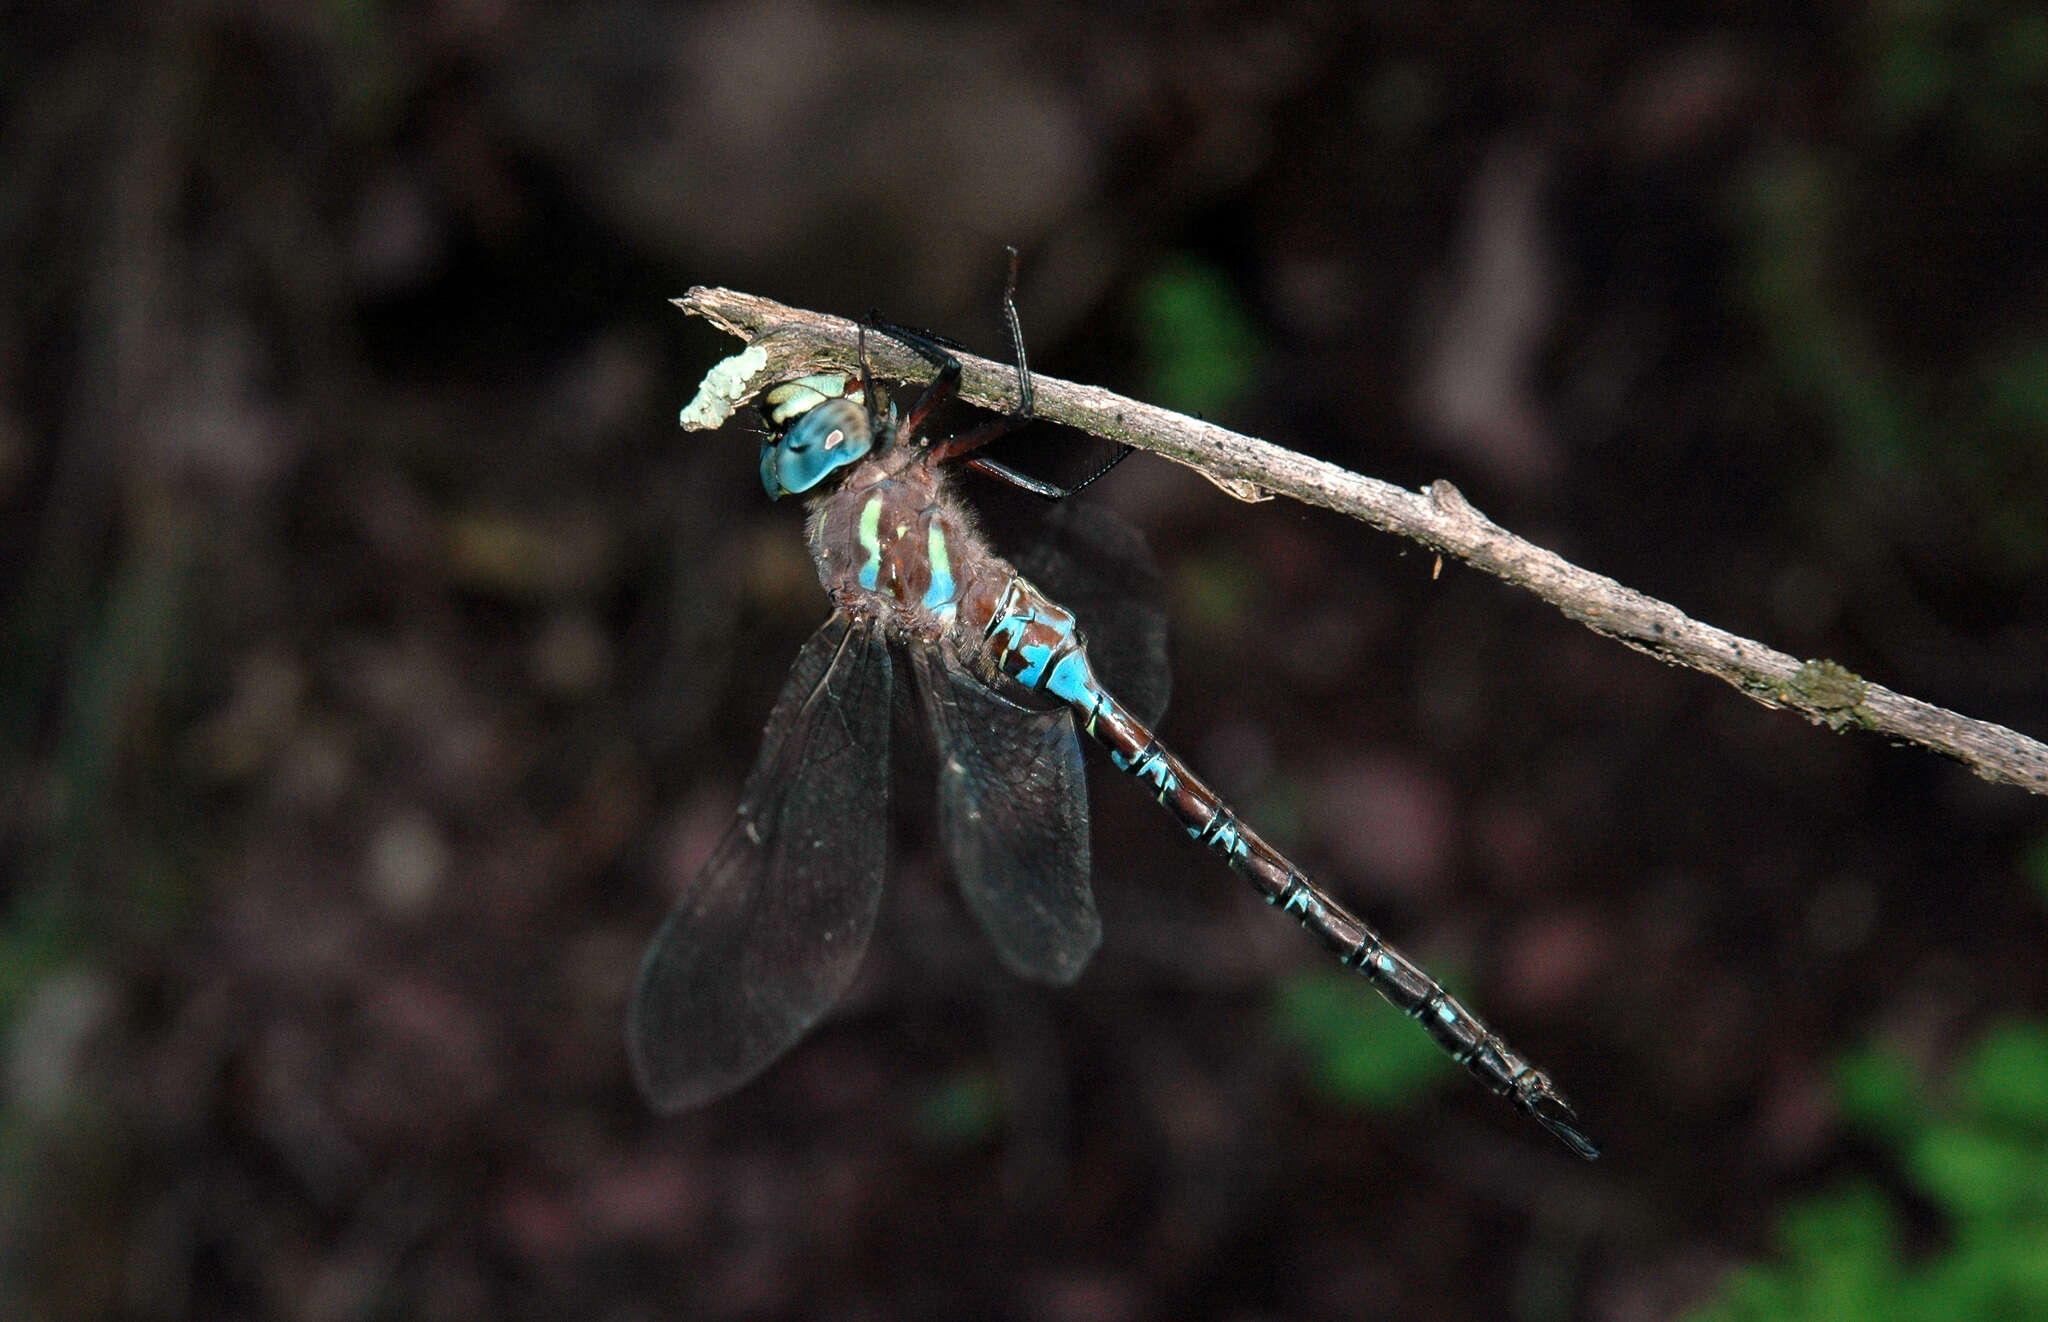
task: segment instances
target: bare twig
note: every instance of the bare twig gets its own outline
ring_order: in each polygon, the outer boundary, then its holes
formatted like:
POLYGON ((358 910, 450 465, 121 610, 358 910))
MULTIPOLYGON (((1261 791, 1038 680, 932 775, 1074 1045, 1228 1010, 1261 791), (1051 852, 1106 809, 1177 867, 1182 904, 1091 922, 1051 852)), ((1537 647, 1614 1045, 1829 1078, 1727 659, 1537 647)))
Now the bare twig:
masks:
MULTIPOLYGON (((1529 590, 1589 628, 1659 659, 1717 676, 1766 706, 1788 709, 1837 731, 1861 727, 1950 756, 1983 777, 2048 795, 2048 746, 2002 726, 1966 717, 1870 683, 1832 661, 1805 661, 1694 620, 1672 606, 1572 564, 1492 523, 1442 479, 1415 493, 1201 421, 1091 387, 1034 375, 1037 416, 1157 453, 1195 469, 1230 494, 1247 501, 1282 495, 1340 512, 1429 546, 1529 590)), ((857 370, 857 324, 728 289, 697 287, 676 304, 748 342, 748 349, 714 367, 681 419, 691 429, 716 427, 761 389, 791 377, 817 372, 857 370)), ((961 353, 963 399, 997 411, 1015 405, 1012 367, 961 353)), ((930 366, 887 337, 869 336, 868 352, 877 376, 900 381, 922 380, 930 366)))

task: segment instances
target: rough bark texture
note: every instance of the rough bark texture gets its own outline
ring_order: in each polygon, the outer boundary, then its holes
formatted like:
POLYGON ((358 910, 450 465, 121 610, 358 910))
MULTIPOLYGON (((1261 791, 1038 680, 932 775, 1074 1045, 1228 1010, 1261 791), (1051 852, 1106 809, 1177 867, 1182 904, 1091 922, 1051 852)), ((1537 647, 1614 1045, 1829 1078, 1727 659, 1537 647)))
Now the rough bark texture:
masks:
MULTIPOLYGON (((1789 710, 1836 731, 1860 727, 1955 758, 1986 779, 2048 794, 2048 746, 2004 726, 1967 717, 1869 682, 1831 659, 1802 660, 1691 618, 1676 607, 1581 567, 1493 523, 1441 478, 1421 492, 1410 491, 1206 422, 1084 385, 1036 375, 1037 416, 1189 465, 1238 500, 1258 500, 1280 495, 1349 515, 1382 530, 1407 537, 1533 592, 1576 621, 1655 658, 1717 677, 1763 705, 1789 710)), ((814 371, 858 370, 859 325, 730 289, 696 287, 676 304, 741 338, 762 352, 712 374, 683 416, 686 427, 715 426, 756 392, 777 381, 814 371)), ((962 398, 993 410, 1015 406, 1014 371, 1009 366, 963 353, 962 398)), ((870 336, 865 343, 872 370, 887 379, 912 380, 929 373, 929 365, 885 336, 870 336)))

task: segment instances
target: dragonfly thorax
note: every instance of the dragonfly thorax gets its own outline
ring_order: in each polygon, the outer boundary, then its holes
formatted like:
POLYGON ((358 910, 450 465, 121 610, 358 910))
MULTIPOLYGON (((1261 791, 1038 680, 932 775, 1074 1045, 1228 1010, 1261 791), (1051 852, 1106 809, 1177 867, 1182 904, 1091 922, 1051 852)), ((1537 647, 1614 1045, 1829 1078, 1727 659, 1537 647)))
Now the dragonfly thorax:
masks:
POLYGON ((923 452, 892 445, 849 467, 836 486, 815 498, 808 536, 822 585, 841 605, 882 619, 892 632, 936 639, 953 634, 964 653, 979 652, 982 640, 969 629, 960 629, 960 611, 980 624, 988 618, 1001 585, 1016 574, 985 542, 968 511, 949 496, 943 474, 925 462, 923 452))

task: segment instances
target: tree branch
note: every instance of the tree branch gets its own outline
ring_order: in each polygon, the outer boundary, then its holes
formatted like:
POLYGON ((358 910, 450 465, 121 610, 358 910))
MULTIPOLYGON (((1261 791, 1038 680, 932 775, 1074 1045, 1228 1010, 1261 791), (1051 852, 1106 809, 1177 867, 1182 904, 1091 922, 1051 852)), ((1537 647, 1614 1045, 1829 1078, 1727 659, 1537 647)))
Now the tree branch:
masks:
MULTIPOLYGON (((1967 717, 1869 683, 1831 660, 1803 661, 1690 618, 1676 608, 1572 564, 1492 523, 1442 479, 1415 493, 1198 420, 1090 387, 1034 374, 1037 416, 1165 456, 1194 469, 1237 499, 1260 500, 1279 494, 1355 517, 1381 530, 1405 536, 1533 592, 1588 628, 1664 661, 1716 676, 1765 706, 1788 709, 1835 730, 1864 728, 1953 757, 1984 778, 2048 795, 2048 746, 2005 727, 1967 717)), ((681 418, 686 429, 714 429, 763 388, 814 371, 858 372, 858 324, 728 289, 697 287, 675 304, 748 342, 749 348, 714 367, 681 418)), ((1016 406, 1013 367, 963 353, 962 399, 997 412, 1016 406)), ((877 377, 899 381, 923 380, 930 365, 887 336, 869 335, 866 349, 877 377)))

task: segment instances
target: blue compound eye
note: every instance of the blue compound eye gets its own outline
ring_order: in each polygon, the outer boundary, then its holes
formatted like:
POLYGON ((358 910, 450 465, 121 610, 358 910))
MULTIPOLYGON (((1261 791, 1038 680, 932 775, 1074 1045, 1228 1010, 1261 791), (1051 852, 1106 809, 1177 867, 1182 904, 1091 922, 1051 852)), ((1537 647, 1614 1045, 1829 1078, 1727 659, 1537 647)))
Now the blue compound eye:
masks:
POLYGON ((810 491, 833 472, 863 458, 873 447, 873 432, 864 407, 847 398, 826 399, 803 412, 782 436, 764 449, 761 461, 762 482, 771 498, 810 491))

